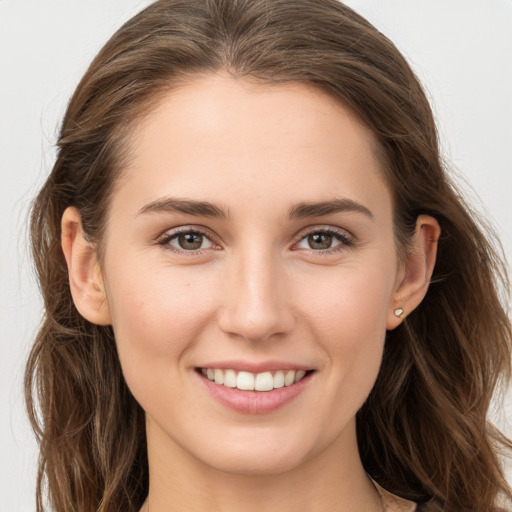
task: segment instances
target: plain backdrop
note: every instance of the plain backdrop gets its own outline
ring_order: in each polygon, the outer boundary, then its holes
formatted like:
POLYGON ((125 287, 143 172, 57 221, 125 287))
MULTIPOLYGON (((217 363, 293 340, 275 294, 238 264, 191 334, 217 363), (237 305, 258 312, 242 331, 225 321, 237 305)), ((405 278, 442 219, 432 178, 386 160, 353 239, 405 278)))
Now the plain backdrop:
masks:
MULTIPOLYGON (((126 20, 151 2, 140 0, 0 0, 0 512, 31 511, 35 508, 33 494, 35 478, 36 448, 24 411, 22 381, 24 364, 31 341, 41 316, 41 304, 28 253, 26 221, 29 204, 54 162, 54 149, 59 123, 70 95, 90 61, 110 35, 126 20)), ((365 16, 396 43, 420 77, 432 102, 441 133, 443 153, 469 197, 475 210, 484 213, 492 222, 500 235, 510 264, 512 252, 512 0, 349 0, 348 4, 365 16)), ((501 406, 496 406, 495 419, 511 431, 512 407, 509 393, 507 411, 501 406)))

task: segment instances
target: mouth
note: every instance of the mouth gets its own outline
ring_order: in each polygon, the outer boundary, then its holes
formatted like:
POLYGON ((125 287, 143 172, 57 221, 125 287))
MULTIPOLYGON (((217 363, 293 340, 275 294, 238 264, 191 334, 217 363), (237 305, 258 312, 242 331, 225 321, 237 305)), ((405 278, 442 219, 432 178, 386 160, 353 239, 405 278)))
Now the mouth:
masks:
POLYGON ((312 370, 292 370, 294 369, 271 371, 266 371, 258 373, 254 373, 246 371, 238 371, 234 369, 208 368, 199 368, 196 370, 209 380, 217 385, 244 391, 268 392, 273 390, 291 386, 301 381, 314 371, 312 370))
POLYGON ((317 370, 298 364, 291 364, 285 361, 271 360, 256 362, 237 360, 227 360, 214 362, 193 368, 203 387, 214 400, 236 412, 250 415, 271 413, 296 400, 306 389, 311 387, 317 370))

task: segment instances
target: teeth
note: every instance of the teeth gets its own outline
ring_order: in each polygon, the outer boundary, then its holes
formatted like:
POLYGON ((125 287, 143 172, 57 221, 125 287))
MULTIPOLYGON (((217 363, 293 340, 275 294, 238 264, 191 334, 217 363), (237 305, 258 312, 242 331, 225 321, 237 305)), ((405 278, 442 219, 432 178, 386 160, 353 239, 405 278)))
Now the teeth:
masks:
POLYGON ((294 383, 295 379, 295 371, 291 370, 289 370, 286 374, 284 378, 284 384, 285 386, 289 386, 294 383))
POLYGON ((253 373, 242 371, 238 373, 236 384, 237 382, 237 388, 241 390, 254 390, 255 383, 255 379, 253 373))
POLYGON ((256 375, 255 384, 255 390, 260 391, 271 391, 274 387, 274 379, 271 372, 263 372, 265 373, 260 373, 256 375))
POLYGON ((274 376, 274 388, 280 388, 284 386, 285 379, 283 371, 277 371, 274 376))
POLYGON ((248 391, 270 391, 285 386, 289 386, 301 380, 306 375, 306 371, 300 370, 296 371, 292 370, 279 370, 274 373, 269 371, 256 374, 244 371, 237 372, 232 369, 220 369, 202 368, 201 373, 211 381, 215 382, 216 384, 248 391))
POLYGON ((225 370, 224 375, 224 385, 228 387, 235 388, 237 385, 237 376, 235 371, 233 370, 225 370))
POLYGON ((214 372, 214 379, 216 384, 222 385, 224 382, 224 373, 223 371, 219 369, 215 369, 214 372))
POLYGON ((295 375, 294 382, 298 382, 299 381, 305 376, 306 372, 302 370, 298 370, 295 375))

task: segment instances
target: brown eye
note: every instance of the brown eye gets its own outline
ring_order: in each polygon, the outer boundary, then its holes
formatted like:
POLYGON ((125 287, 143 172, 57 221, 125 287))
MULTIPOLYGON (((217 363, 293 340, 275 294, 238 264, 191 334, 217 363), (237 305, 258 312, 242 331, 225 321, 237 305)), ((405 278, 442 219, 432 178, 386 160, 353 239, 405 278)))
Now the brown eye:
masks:
POLYGON ((213 244, 207 236, 200 232, 188 231, 169 236, 163 243, 170 246, 175 250, 187 252, 195 251, 213 247, 213 244))
POLYGON ((342 249, 351 245, 352 241, 351 237, 345 231, 331 229, 325 230, 311 231, 302 238, 295 248, 328 253, 332 250, 342 249))
POLYGON ((179 235, 177 240, 180 248, 187 250, 196 250, 200 248, 203 242, 203 237, 201 234, 191 233, 188 233, 179 235))
POLYGON ((323 250, 328 249, 332 247, 333 237, 331 234, 325 233, 316 233, 308 236, 307 238, 308 244, 311 249, 323 250))

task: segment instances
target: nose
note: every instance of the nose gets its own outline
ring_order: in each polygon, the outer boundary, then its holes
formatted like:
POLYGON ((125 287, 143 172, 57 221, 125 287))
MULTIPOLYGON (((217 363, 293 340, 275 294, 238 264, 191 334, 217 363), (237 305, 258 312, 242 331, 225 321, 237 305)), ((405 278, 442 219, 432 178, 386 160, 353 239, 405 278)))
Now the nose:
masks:
POLYGON ((266 250, 252 250, 240 255, 232 261, 228 274, 225 278, 222 288, 223 296, 219 316, 219 325, 222 331, 230 335, 252 342, 261 342, 276 337, 281 337, 291 331, 294 325, 294 317, 289 294, 287 292, 287 275, 279 261, 279 257, 266 250))

